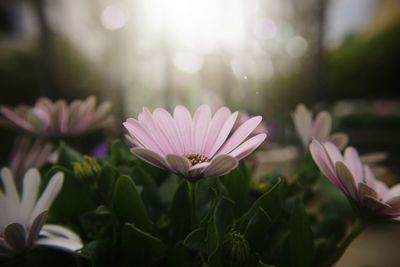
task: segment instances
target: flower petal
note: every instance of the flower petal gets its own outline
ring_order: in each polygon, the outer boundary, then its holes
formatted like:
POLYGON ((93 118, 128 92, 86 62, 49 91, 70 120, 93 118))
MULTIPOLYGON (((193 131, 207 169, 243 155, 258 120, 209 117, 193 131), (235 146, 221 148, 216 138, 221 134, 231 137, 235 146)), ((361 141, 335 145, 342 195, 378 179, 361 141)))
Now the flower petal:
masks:
POLYGON ((357 151, 352 147, 349 147, 345 150, 344 155, 344 160, 347 166, 353 175, 355 179, 356 184, 363 182, 363 167, 357 151))
POLYGON ((243 142, 254 130, 260 123, 262 119, 262 117, 261 116, 257 116, 248 120, 239 127, 232 135, 223 146, 218 153, 218 155, 225 154, 227 154, 233 150, 243 142))
POLYGON ((358 191, 359 199, 363 199, 364 197, 369 196, 374 198, 379 199, 379 196, 377 192, 372 188, 366 184, 364 183, 359 183, 358 186, 358 191))
POLYGON ((329 136, 328 141, 332 143, 341 150, 342 150, 345 148, 349 141, 349 138, 347 134, 339 132, 340 133, 333 133, 333 134, 329 136))
POLYGON ((196 111, 193 118, 193 123, 192 142, 193 146, 191 152, 196 152, 201 154, 205 145, 208 127, 211 120, 211 112, 210 108, 206 105, 201 105, 196 111))
POLYGON ((200 163, 193 166, 189 169, 188 176, 189 178, 193 178, 193 180, 196 180, 202 177, 203 177, 203 173, 206 167, 208 167, 210 164, 210 162, 202 162, 204 163, 200 163))
POLYGON ((183 176, 187 176, 189 170, 191 166, 191 164, 189 160, 185 157, 177 155, 168 155, 167 154, 166 159, 171 169, 175 172, 182 175, 183 176))
POLYGON ((22 224, 27 228, 30 222, 29 220, 36 202, 39 189, 41 180, 39 172, 35 169, 28 170, 23 179, 23 190, 18 222, 22 224))
POLYGON ((369 166, 365 165, 364 166, 364 174, 365 182, 378 193, 379 196, 382 197, 386 194, 389 189, 387 185, 384 183, 376 179, 372 171, 369 166))
POLYGON ((386 193, 386 194, 383 195, 383 200, 386 202, 390 199, 400 196, 400 184, 398 184, 394 186, 389 189, 386 193))
POLYGON ((165 110, 166 109, 157 108, 153 113, 153 117, 155 122, 157 123, 172 146, 176 154, 184 154, 184 147, 181 140, 180 136, 178 133, 177 127, 175 122, 170 113, 165 110))
POLYGON ((24 226, 18 223, 12 223, 5 228, 4 235, 4 239, 7 243, 13 250, 13 251, 17 253, 21 252, 25 249, 27 244, 26 241, 26 232, 24 226))
POLYGON ((9 222, 16 222, 19 210, 20 205, 20 201, 16 186, 15 185, 12 173, 10 171, 8 168, 4 168, 2 169, 1 170, 1 176, 5 191, 5 208, 9 222))
POLYGON ((222 127, 214 144, 211 150, 208 155, 205 155, 209 158, 212 158, 215 154, 220 148, 223 145, 231 131, 234 125, 239 113, 238 112, 234 112, 227 120, 222 127))
POLYGON ((131 152, 143 160, 154 166, 165 169, 169 169, 169 167, 164 158, 160 155, 150 150, 143 148, 136 147, 131 149, 131 152))
POLYGON ((46 211, 45 211, 41 213, 34 218, 33 221, 30 226, 27 240, 27 245, 28 247, 32 246, 38 237, 39 234, 42 228, 42 227, 47 219, 48 212, 46 211))
POLYGON ((40 233, 41 236, 52 237, 58 237, 67 239, 81 243, 83 243, 82 242, 79 236, 68 228, 59 225, 51 224, 46 224, 42 227, 42 231, 40 233))
POLYGON ((391 209, 391 207, 387 204, 381 201, 380 200, 370 196, 365 196, 363 200, 365 206, 373 211, 377 212, 378 211, 382 211, 391 209))
POLYGON ((349 169, 345 164, 345 163, 341 161, 337 161, 335 165, 336 172, 339 179, 346 189, 345 193, 346 193, 355 200, 358 200, 358 192, 355 179, 353 175, 349 169))
POLYGON ((61 172, 57 172, 50 180, 45 190, 39 199, 34 208, 31 217, 31 222, 41 213, 44 211, 48 210, 60 191, 62 187, 64 179, 64 174, 61 172))
POLYGON ((161 150, 158 145, 151 136, 141 125, 137 120, 130 118, 125 122, 123 123, 124 127, 128 130, 131 136, 132 136, 142 144, 145 148, 150 149, 158 153, 161 153, 161 150))
POLYGON ((228 173, 229 172, 233 169, 237 167, 238 163, 238 159, 237 161, 234 157, 227 155, 220 155, 213 158, 213 159, 210 163, 210 164, 204 171, 204 176, 208 177, 211 176, 221 176, 228 173))
POLYGON ((180 135, 181 138, 184 145, 184 153, 189 153, 194 151, 191 151, 192 145, 192 120, 190 112, 188 111, 186 107, 179 105, 175 107, 174 114, 174 119, 176 122, 180 135))
POLYGON ((263 143, 266 138, 267 134, 259 134, 249 139, 240 145, 235 149, 231 152, 228 154, 233 157, 234 157, 238 160, 240 160, 245 157, 252 153, 257 147, 263 143))
POLYGON ((307 147, 311 138, 312 122, 312 114, 303 104, 299 104, 296 108, 295 112, 293 114, 293 119, 296 130, 305 148, 306 147, 307 147))
POLYGON ((204 149, 201 154, 205 154, 208 158, 212 149, 215 143, 224 124, 227 120, 231 114, 230 110, 226 107, 222 107, 215 113, 209 125, 208 130, 206 141, 204 148, 204 149))
POLYGON ((360 157, 363 164, 374 164, 379 163, 387 159, 388 155, 387 153, 383 152, 372 152, 374 153, 370 153, 364 154, 360 157))
POLYGON ((331 116, 328 112, 324 111, 323 111, 319 113, 318 114, 315 120, 312 128, 311 137, 312 137, 322 142, 327 141, 329 135, 331 131, 332 124, 332 120, 331 116))
POLYGON ((343 161, 344 159, 338 148, 332 143, 330 142, 325 142, 324 141, 323 146, 329 156, 329 158, 331 161, 333 165, 338 161, 343 161))
POLYGON ((37 239, 36 245, 41 246, 46 246, 53 247, 67 251, 76 251, 82 248, 83 247, 82 243, 76 241, 63 238, 58 238, 55 237, 51 238, 42 238, 38 240, 37 239))

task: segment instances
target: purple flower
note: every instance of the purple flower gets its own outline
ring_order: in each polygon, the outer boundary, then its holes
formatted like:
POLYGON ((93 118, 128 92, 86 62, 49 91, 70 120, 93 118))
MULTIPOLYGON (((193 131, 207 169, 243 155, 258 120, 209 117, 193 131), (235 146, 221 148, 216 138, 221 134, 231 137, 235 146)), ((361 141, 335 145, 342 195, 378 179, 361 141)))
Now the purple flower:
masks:
POLYGON ((76 235, 71 240, 71 235, 67 235, 70 231, 60 226, 55 230, 58 234, 58 239, 53 238, 50 233, 48 227, 43 226, 46 220, 48 210, 61 189, 64 177, 62 172, 56 173, 50 180, 46 188, 38 200, 38 196, 41 180, 39 172, 35 169, 28 170, 23 179, 23 187, 21 195, 18 191, 11 172, 8 168, 1 169, 1 179, 4 190, 0 190, 0 257, 11 257, 38 245, 54 246, 66 250, 75 250, 82 247, 80 240, 77 240, 76 235))
POLYGON ((378 216, 399 221, 400 219, 400 183, 390 188, 382 182, 376 179, 368 166, 362 164, 358 153, 354 148, 348 147, 344 152, 343 156, 339 149, 333 143, 329 142, 321 143, 314 139, 310 145, 310 151, 314 160, 324 175, 354 203, 360 208, 378 216))
POLYGON ((238 116, 238 112, 233 113, 226 107, 221 108, 212 116, 209 106, 203 105, 197 109, 192 119, 190 112, 183 106, 177 106, 172 115, 162 108, 158 108, 152 113, 146 108, 138 115, 138 120, 131 118, 124 123, 125 128, 129 131, 128 140, 136 146, 131 151, 137 156, 151 164, 194 180, 204 177, 225 175, 238 166, 238 161, 252 153, 266 138, 266 134, 264 133, 249 137, 261 122, 262 118, 258 116, 248 120, 241 125, 232 133, 232 129, 238 116))
POLYGON ((44 164, 48 162, 55 152, 53 145, 41 139, 37 139, 33 143, 31 138, 27 136, 23 136, 16 139, 13 149, 10 156, 9 167, 14 176, 14 178, 18 180, 21 179, 27 170, 33 168, 41 168, 44 164))
POLYGON ((90 96, 84 101, 80 100, 76 100, 68 105, 64 100, 60 100, 53 102, 46 98, 40 98, 33 107, 22 105, 13 109, 6 106, 0 106, 0 113, 10 122, 17 127, 29 132, 42 136, 70 136, 82 134, 101 128, 108 124, 113 119, 109 114, 111 103, 105 102, 97 107, 96 102, 96 97, 90 96))
POLYGON ((348 136, 343 133, 337 133, 331 134, 332 124, 332 120, 331 116, 328 112, 324 111, 317 114, 315 120, 313 120, 313 115, 311 111, 306 108, 304 104, 299 104, 293 114, 293 120, 297 133, 303 144, 304 148, 307 148, 310 142, 313 138, 321 142, 330 141, 342 149, 347 145, 348 141, 348 136))

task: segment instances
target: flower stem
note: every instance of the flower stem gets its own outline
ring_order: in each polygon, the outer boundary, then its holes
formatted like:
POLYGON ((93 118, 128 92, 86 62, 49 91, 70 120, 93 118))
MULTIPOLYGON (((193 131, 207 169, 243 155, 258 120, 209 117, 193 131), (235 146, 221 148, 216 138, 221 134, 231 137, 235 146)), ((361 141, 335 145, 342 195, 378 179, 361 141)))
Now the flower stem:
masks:
POLYGON ((344 253, 348 247, 356 237, 364 231, 368 225, 365 221, 358 219, 357 220, 353 228, 349 235, 341 242, 334 255, 328 260, 324 266, 327 267, 333 266, 341 257, 344 253))
POLYGON ((196 228, 197 224, 196 211, 196 196, 197 182, 192 182, 188 181, 188 187, 190 203, 190 212, 191 226, 192 230, 196 228))

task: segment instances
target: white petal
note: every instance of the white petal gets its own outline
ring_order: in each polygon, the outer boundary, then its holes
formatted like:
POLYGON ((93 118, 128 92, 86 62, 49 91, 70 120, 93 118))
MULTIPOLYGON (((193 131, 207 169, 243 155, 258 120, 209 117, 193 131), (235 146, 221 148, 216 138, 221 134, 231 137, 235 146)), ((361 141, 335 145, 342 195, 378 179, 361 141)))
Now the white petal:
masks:
POLYGON ((36 168, 28 170, 23 179, 23 190, 20 209, 19 212, 18 222, 19 222, 27 227, 30 222, 29 220, 33 209, 36 202, 39 189, 40 185, 40 175, 36 168))
POLYGON ((19 210, 20 201, 16 186, 15 185, 14 180, 12 174, 8 168, 2 168, 1 173, 2 179, 5 191, 5 207, 9 223, 13 223, 16 222, 19 210))
POLYGON ((64 174, 62 172, 58 172, 51 178, 45 190, 38 201, 32 213, 30 222, 31 221, 32 222, 36 217, 38 215, 44 211, 49 209, 52 203, 53 202, 60 191, 62 187, 64 178, 64 174))
POLYGON ((61 238, 42 238, 38 240, 37 240, 35 244, 36 245, 43 246, 47 246, 54 247, 68 251, 76 251, 82 248, 83 247, 82 243, 75 241, 67 239, 61 238))
POLYGON ((81 243, 82 242, 79 236, 74 232, 62 226, 53 224, 46 224, 42 227, 42 231, 40 232, 40 236, 41 235, 49 237, 60 237, 64 238, 81 243))

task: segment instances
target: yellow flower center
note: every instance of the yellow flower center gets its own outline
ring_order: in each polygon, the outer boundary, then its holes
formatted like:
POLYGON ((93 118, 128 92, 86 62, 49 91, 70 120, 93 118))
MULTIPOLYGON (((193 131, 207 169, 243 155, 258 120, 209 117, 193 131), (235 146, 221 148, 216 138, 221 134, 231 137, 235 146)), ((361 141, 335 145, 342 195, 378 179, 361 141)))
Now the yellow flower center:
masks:
POLYGON ((209 162, 211 160, 205 156, 198 153, 186 153, 184 156, 191 162, 192 166, 196 165, 197 164, 205 162, 209 162))

